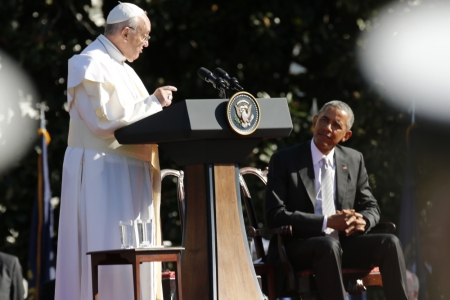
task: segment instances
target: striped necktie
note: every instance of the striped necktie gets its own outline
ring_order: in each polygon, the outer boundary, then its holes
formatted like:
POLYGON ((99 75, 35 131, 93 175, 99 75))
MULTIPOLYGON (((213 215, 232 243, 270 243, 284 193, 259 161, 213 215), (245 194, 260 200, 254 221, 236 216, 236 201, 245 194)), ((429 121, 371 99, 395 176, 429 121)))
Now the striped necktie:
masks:
MULTIPOLYGON (((332 176, 333 169, 325 158, 322 159, 321 174, 321 186, 322 208, 322 212, 324 216, 330 216, 335 214, 336 212, 334 200, 334 188, 333 190, 334 182, 332 176)), ((330 228, 326 228, 325 233, 334 237, 338 239, 338 232, 337 232, 330 228)))

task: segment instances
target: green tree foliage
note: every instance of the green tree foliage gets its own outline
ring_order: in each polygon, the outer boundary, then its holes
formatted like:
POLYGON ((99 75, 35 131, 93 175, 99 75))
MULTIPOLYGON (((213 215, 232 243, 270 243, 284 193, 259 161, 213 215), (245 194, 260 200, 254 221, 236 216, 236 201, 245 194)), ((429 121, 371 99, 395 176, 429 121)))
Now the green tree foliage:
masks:
MULTIPOLYGON (((349 103, 356 115, 353 138, 345 144, 364 153, 374 193, 382 209, 382 219, 396 222, 398 217, 405 148, 405 131, 410 119, 402 112, 389 107, 363 80, 357 65, 356 52, 361 44, 361 34, 369 19, 377 14, 377 8, 388 1, 381 0, 302 1, 290 0, 242 1, 168 0, 138 0, 134 2, 148 12, 152 25, 150 44, 138 60, 131 64, 151 93, 157 86, 169 84, 179 88, 175 96, 175 103, 185 99, 218 98, 218 92, 195 75, 200 66, 212 70, 216 67, 221 67, 239 80, 244 89, 257 97, 286 97, 289 103, 294 129, 290 137, 277 140, 264 140, 241 165, 265 168, 271 155, 277 150, 311 138, 311 119, 310 110, 314 99, 321 105, 330 100, 339 99, 349 103)), ((0 3, 0 48, 14 58, 34 81, 39 92, 39 101, 45 101, 49 107, 47 114, 47 128, 52 138, 49 150, 52 192, 54 197, 60 197, 61 171, 67 136, 69 117, 65 107, 66 93, 67 59, 81 51, 104 30, 94 22, 116 5, 117 1, 105 1, 96 11, 92 9, 98 1, 78 0, 7 0, 0 3)), ((0 175, 0 250, 18 254, 25 269, 29 227, 36 183, 36 151, 30 150, 29 155, 8 172, 0 175), (14 242, 10 237, 12 232, 16 232, 14 242)), ((174 186, 167 178, 164 183, 162 216, 165 237, 177 244, 182 241, 177 213, 174 186)), ((161 153, 162 168, 178 168, 165 154, 161 153)))

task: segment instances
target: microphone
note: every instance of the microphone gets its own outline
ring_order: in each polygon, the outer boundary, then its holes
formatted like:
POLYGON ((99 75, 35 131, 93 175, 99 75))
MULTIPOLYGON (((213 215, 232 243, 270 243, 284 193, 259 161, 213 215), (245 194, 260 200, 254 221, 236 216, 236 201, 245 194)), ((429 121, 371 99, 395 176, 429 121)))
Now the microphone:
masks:
POLYGON ((214 75, 223 79, 229 87, 230 88, 234 90, 241 91, 245 89, 241 86, 239 84, 238 80, 234 77, 230 77, 224 70, 220 68, 216 68, 214 71, 214 75))
POLYGON ((198 70, 197 74, 200 78, 207 82, 211 83, 214 87, 215 88, 223 92, 228 89, 228 87, 225 83, 224 80, 219 77, 215 77, 212 73, 212 72, 207 69, 203 67, 202 67, 198 70))

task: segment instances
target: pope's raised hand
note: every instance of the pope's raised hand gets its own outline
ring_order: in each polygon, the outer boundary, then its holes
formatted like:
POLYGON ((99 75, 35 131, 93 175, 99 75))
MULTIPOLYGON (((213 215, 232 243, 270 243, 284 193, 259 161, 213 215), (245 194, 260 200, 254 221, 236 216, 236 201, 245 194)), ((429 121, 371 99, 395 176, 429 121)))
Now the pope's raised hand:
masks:
POLYGON ((163 86, 161 87, 156 89, 154 93, 154 94, 160 103, 162 107, 166 107, 172 104, 173 95, 172 93, 177 91, 177 88, 173 86, 163 86))

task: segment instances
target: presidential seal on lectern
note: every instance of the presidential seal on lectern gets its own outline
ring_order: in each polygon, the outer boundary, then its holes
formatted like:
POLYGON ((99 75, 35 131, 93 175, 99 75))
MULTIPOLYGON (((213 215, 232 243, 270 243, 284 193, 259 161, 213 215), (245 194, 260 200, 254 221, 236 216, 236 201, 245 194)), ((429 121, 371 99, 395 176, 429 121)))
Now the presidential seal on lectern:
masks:
POLYGON ((241 91, 233 95, 230 99, 228 103, 227 110, 227 118, 230 125, 233 130, 237 133, 241 135, 250 135, 258 128, 260 121, 261 116, 260 109, 259 105, 257 101, 250 93, 241 91))

